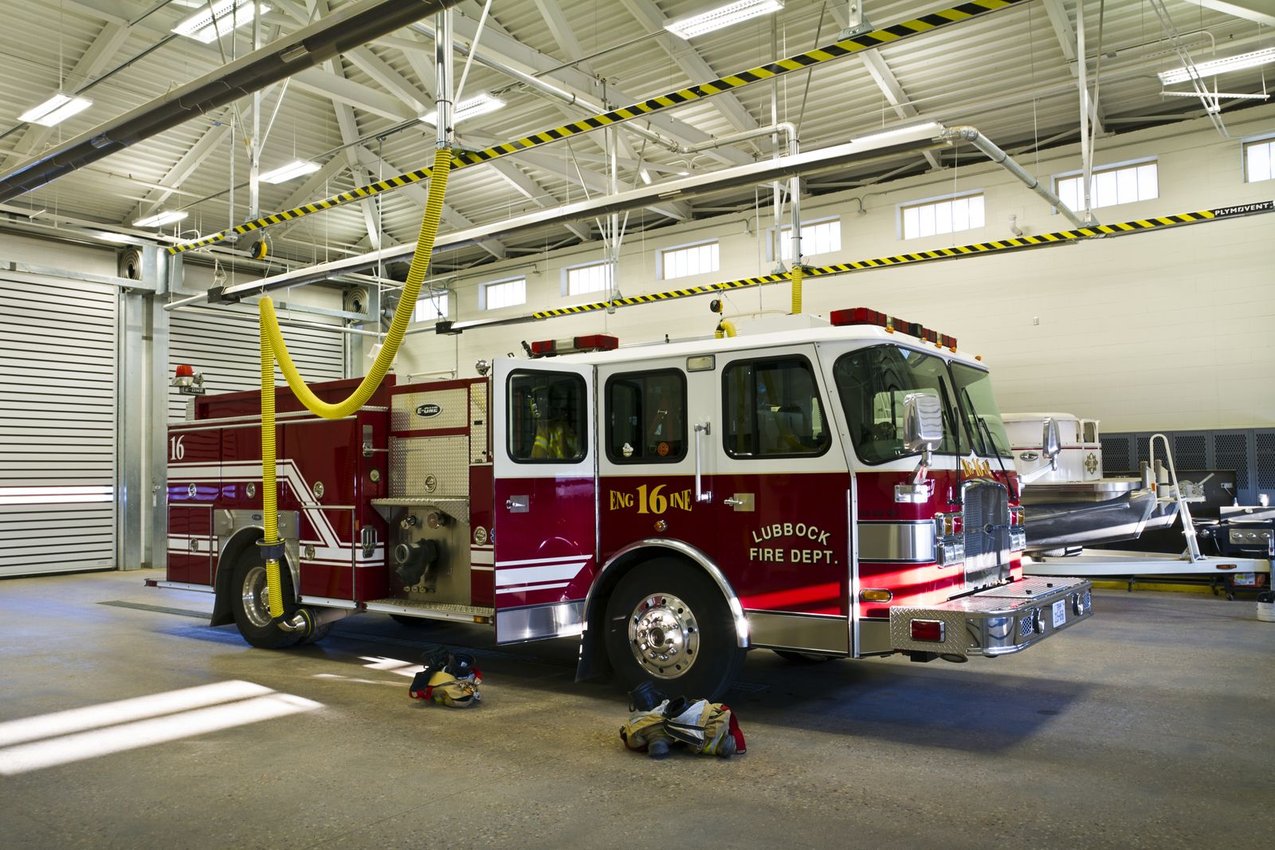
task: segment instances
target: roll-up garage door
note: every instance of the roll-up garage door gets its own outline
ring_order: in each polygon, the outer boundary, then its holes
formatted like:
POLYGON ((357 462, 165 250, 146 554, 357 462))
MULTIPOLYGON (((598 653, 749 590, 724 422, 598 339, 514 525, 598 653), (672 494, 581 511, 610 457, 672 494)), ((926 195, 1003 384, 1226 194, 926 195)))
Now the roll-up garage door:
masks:
MULTIPOLYGON (((204 386, 208 393, 258 389, 260 385, 260 347, 257 314, 244 309, 199 307, 173 311, 170 324, 170 365, 188 364, 204 376, 204 386)), ((294 363, 308 382, 343 378, 343 341, 339 326, 331 329, 285 326, 283 334, 294 363)), ((169 420, 184 420, 190 397, 169 388, 169 420)))
POLYGON ((115 568, 116 360, 117 290, 81 281, 19 281, 0 277, 0 430, 0 576, 115 568))

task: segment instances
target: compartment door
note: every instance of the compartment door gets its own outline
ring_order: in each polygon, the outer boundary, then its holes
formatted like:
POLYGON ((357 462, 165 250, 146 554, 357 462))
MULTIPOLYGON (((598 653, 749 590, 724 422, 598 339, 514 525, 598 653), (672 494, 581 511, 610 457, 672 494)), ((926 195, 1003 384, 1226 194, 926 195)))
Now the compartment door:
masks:
POLYGON ((580 634, 585 600, 597 567, 597 433, 593 366, 552 361, 497 360, 493 375, 494 535, 494 601, 497 641, 503 643, 580 634))

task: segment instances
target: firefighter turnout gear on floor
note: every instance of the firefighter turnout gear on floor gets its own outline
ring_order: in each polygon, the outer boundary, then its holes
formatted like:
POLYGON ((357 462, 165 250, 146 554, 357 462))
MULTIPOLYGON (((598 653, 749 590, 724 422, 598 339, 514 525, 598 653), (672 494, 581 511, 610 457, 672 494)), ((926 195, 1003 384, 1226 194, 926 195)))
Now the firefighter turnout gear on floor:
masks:
POLYGON ((427 652, 423 664, 424 669, 415 675, 409 689, 410 696, 414 699, 430 701, 450 707, 463 708, 472 706, 480 702, 481 696, 478 687, 482 681, 481 671, 476 667, 473 657, 462 653, 453 654, 442 648, 437 648, 427 652))
POLYGON ((684 697, 668 699, 647 681, 630 693, 630 719, 620 730, 620 736, 628 749, 647 753, 652 758, 665 758, 670 752, 673 745, 680 744, 696 754, 726 757, 746 752, 744 736, 730 707, 704 699, 688 700, 684 697))

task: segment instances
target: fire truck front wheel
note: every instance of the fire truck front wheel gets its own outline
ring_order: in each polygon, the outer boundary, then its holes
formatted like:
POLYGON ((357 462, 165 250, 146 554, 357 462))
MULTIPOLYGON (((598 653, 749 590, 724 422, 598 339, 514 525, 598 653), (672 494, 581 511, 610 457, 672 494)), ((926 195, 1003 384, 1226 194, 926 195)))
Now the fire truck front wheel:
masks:
POLYGON ((669 696, 716 699, 724 692, 742 664, 745 650, 737 645, 735 626, 726 600, 717 585, 697 567, 684 561, 662 558, 639 565, 621 579, 608 602, 606 639, 608 655, 619 683, 628 690, 649 679, 669 696))
MULTIPOLYGON (((285 648, 297 644, 303 637, 302 633, 285 631, 272 621, 269 610, 266 569, 258 558, 255 564, 251 558, 242 558, 236 566, 233 578, 232 595, 232 608, 235 623, 243 638, 254 647, 273 649, 285 648)), ((297 607, 289 602, 292 598, 290 572, 286 565, 281 565, 280 573, 285 609, 285 617, 291 616, 297 607)))

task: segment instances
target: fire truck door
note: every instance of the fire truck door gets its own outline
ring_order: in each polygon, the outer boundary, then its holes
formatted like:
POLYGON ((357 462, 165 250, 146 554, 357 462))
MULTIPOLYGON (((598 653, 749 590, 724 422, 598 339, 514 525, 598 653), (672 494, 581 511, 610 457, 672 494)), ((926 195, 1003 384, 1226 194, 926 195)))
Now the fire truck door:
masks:
POLYGON ((529 361, 496 360, 493 377, 493 485, 494 601, 497 641, 503 643, 580 634, 585 600, 597 563, 597 435, 593 367, 546 360, 529 361))
POLYGON ((851 532, 848 513, 849 467, 832 415, 830 401, 813 346, 788 346, 730 353, 717 359, 719 424, 714 422, 715 473, 712 478, 711 522, 726 571, 750 620, 753 645, 812 652, 846 653, 850 652, 851 532))

